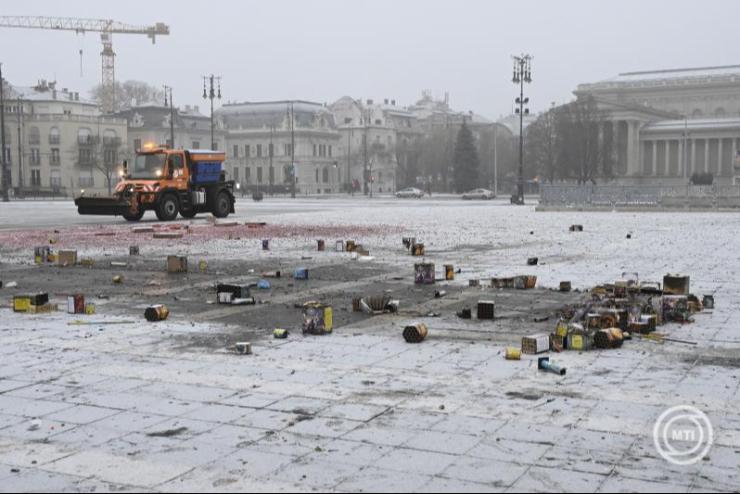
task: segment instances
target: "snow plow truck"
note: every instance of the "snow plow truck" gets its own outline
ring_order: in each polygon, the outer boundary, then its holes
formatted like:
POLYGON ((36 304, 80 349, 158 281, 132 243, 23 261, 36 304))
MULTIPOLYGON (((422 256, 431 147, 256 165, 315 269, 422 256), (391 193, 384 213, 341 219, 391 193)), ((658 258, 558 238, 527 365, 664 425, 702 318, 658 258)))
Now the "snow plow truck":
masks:
POLYGON ((80 215, 119 215, 132 222, 139 221, 148 210, 153 210, 160 221, 173 221, 179 214, 185 218, 192 218, 201 213, 210 213, 219 218, 224 218, 234 211, 234 181, 226 181, 222 167, 226 153, 209 150, 186 150, 163 148, 152 148, 138 151, 131 166, 124 161, 119 182, 112 197, 86 197, 84 193, 74 200, 80 215))

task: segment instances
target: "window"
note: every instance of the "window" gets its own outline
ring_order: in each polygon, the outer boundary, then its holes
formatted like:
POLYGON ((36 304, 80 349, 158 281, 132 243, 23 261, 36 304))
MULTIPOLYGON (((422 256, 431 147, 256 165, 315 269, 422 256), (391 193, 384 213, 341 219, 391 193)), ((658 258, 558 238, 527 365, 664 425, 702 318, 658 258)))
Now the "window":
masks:
POLYGON ((40 137, 40 132, 38 127, 33 126, 29 128, 29 144, 32 145, 39 145, 41 140, 40 137))
POLYGON ((263 172, 262 167, 258 167, 257 170, 257 183, 262 184, 263 178, 263 172))
POLYGON ((103 145, 109 147, 118 147, 119 141, 116 131, 111 129, 105 129, 103 136, 103 145))
POLYGON ((270 166, 272 167, 269 167, 269 183, 272 184, 275 182, 275 178, 274 167, 270 166))
POLYGON ((78 131, 78 144, 82 146, 88 146, 93 145, 93 136, 91 130, 87 128, 80 128, 78 131))
POLYGON ((50 130, 49 137, 49 144, 54 145, 59 145, 60 143, 60 132, 58 128, 53 126, 50 130))
POLYGON ((292 148, 291 144, 284 144, 284 155, 287 156, 291 156, 292 154, 292 148))
POLYGON ((323 176, 323 183, 328 183, 329 181, 329 169, 325 167, 323 170, 322 174, 323 176))
POLYGON ((248 158, 251 156, 251 152, 250 145, 245 145, 245 157, 248 158))
POLYGON ((31 164, 37 166, 41 164, 40 151, 38 148, 31 148, 31 164))
POLYGON ((274 155, 274 147, 273 143, 270 143, 268 147, 268 156, 273 157, 274 155))
POLYGON ((200 149, 200 142, 198 141, 192 141, 192 149, 200 149))
POLYGON ((246 167, 245 170, 245 179, 246 183, 251 183, 251 169, 248 167, 246 167))
POLYGON ((104 153, 104 164, 107 165, 111 165, 116 163, 117 159, 117 151, 114 149, 105 149, 103 155, 104 153))
POLYGON ((318 155, 317 150, 317 145, 315 144, 313 144, 313 155, 314 157, 318 155))
POLYGON ((41 185, 41 177, 40 170, 38 169, 32 169, 31 172, 31 186, 34 187, 40 187, 41 185))
POLYGON ((318 183, 319 183, 319 171, 318 166, 315 170, 315 182, 318 183))
POLYGON ((79 164, 82 165, 88 165, 92 164, 92 150, 89 148, 80 148, 79 153, 79 164))
POLYGON ((80 176, 78 182, 80 187, 93 187, 94 185, 94 180, 92 176, 80 176))
POLYGON ((239 179, 239 169, 238 167, 234 167, 233 172, 233 179, 234 181, 238 181, 239 179))
POLYGON ((135 139, 134 142, 134 150, 137 151, 141 150, 141 139, 135 139))
POLYGON ((261 157, 262 155, 262 146, 261 144, 257 144, 256 147, 256 155, 257 157, 261 157))
POLYGON ((59 166, 61 163, 60 156, 60 152, 59 148, 53 148, 51 149, 50 160, 50 165, 53 166, 59 166))
POLYGON ((238 159, 239 157, 239 146, 237 145, 233 145, 233 158, 238 159))
POLYGON ((10 164, 12 164, 12 153, 11 148, 6 146, 4 157, 5 163, 10 164))
POLYGON ((53 189, 57 189, 61 188, 62 184, 62 181, 60 173, 58 170, 53 170, 50 179, 50 185, 53 189))
POLYGON ((330 144, 328 147, 328 156, 331 157, 332 157, 332 147, 330 144))

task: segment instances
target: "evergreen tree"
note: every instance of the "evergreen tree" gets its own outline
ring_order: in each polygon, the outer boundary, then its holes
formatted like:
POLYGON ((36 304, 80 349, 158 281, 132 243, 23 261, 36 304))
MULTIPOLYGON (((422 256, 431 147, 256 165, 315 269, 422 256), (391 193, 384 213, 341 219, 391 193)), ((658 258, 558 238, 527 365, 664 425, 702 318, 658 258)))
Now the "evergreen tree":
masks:
POLYGON ((457 135, 457 140, 455 146, 453 159, 455 188, 458 193, 464 192, 476 188, 479 184, 479 159, 474 136, 464 121, 457 135))

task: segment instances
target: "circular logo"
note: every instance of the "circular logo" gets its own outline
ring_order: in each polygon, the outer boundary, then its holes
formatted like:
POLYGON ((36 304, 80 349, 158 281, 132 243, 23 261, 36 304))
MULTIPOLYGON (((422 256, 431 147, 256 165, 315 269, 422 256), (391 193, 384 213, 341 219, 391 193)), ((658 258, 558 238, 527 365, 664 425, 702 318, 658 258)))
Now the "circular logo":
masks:
POLYGON ((695 464, 708 454, 713 445, 714 439, 714 433, 712 425, 706 414, 692 406, 676 406, 665 411, 657 420, 653 429, 654 443, 659 454, 667 461, 676 465, 685 466, 695 464))

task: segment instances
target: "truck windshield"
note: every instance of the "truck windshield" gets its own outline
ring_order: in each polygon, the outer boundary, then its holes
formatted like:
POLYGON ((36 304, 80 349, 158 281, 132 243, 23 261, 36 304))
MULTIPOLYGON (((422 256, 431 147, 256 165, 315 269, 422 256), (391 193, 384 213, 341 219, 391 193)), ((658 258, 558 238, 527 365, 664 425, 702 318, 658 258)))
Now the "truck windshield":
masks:
POLYGON ((160 179, 165 173, 164 167, 166 160, 166 154, 162 153, 157 153, 155 154, 140 154, 136 156, 133 169, 130 173, 132 178, 137 179, 160 179))

